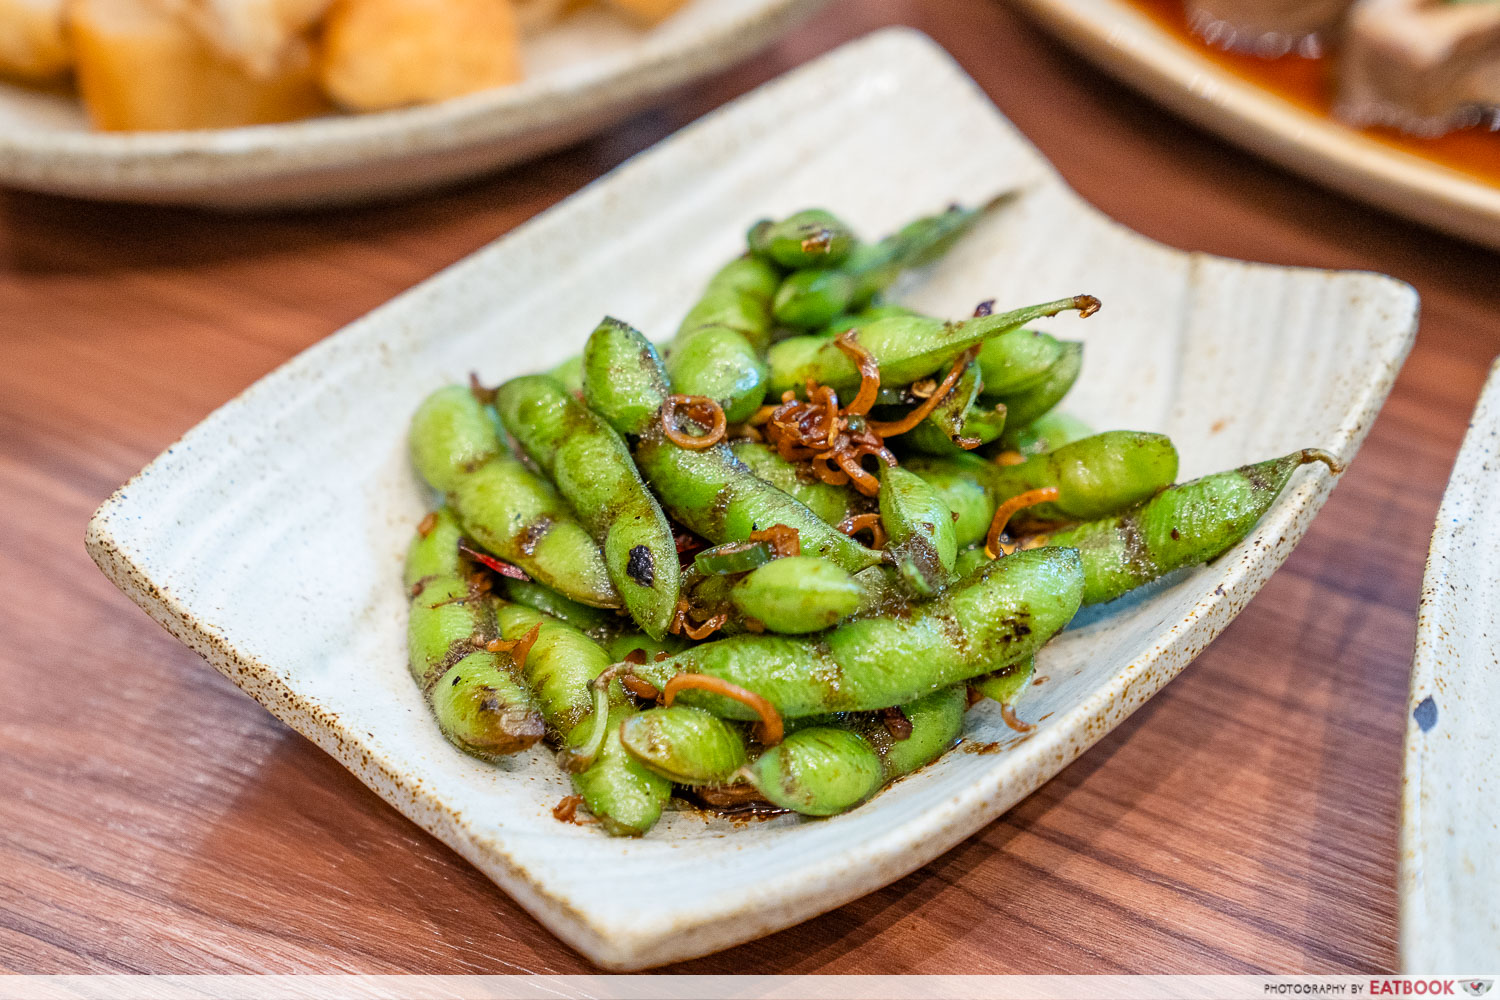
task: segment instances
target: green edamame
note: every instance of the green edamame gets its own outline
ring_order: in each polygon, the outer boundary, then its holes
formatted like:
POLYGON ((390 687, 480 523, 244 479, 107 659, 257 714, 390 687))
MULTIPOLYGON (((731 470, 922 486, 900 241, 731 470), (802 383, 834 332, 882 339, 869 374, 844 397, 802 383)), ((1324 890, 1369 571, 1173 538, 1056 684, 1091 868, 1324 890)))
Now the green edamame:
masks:
POLYGON ((427 699, 443 736, 464 752, 490 761, 528 748, 543 736, 542 719, 530 695, 514 676, 514 665, 507 654, 490 652, 480 648, 497 634, 485 597, 471 589, 457 548, 458 528, 449 511, 438 512, 426 536, 419 533, 408 551, 406 574, 411 592, 408 638, 410 672, 427 699))
POLYGON ((1028 523, 1043 524, 1096 519, 1123 511, 1145 500, 1175 482, 1178 466, 1177 451, 1165 435, 1145 432, 1113 431, 1087 437, 1014 465, 983 464, 983 483, 996 503, 1031 490, 1054 486, 1060 493, 1057 501, 1029 507, 1018 517, 1028 523))
POLYGON ((872 745, 857 733, 837 726, 816 726, 792 732, 781 743, 762 754, 746 770, 746 780, 774 805, 810 816, 830 816, 846 811, 866 800, 880 788, 884 780, 880 757, 872 745))
POLYGON ((810 556, 792 556, 774 560, 743 576, 731 586, 729 598, 736 610, 745 617, 758 622, 770 631, 782 634, 803 634, 828 628, 859 610, 864 601, 864 591, 851 574, 827 560, 810 556))
POLYGON ((859 310, 894 283, 904 270, 929 265, 949 250, 989 208, 1003 200, 1004 195, 981 208, 971 210, 956 205, 939 214, 914 220, 897 232, 874 244, 857 244, 838 268, 796 271, 786 279, 776 296, 775 318, 784 325, 805 329, 825 327, 848 310, 859 310))
MULTIPOLYGON (((863 711, 897 705, 1029 656, 1073 617, 1083 596, 1083 573, 1077 553, 1065 548, 1040 548, 992 562, 930 602, 915 605, 906 614, 859 618, 821 634, 817 642, 767 634, 742 634, 698 645, 667 659, 636 668, 640 675, 659 687, 679 671, 716 676, 765 697, 786 718, 845 711, 863 711)), ((726 718, 751 719, 746 707, 712 693, 684 691, 680 699, 726 718)))
POLYGON ((985 697, 1002 704, 1013 705, 1030 682, 1035 672, 1035 661, 1032 657, 1012 664, 998 671, 969 680, 969 687, 985 697))
POLYGON ((666 352, 666 370, 677 392, 716 399, 731 422, 743 422, 764 399, 767 370, 760 356, 769 344, 772 322, 772 300, 781 281, 781 272, 776 266, 752 255, 733 260, 711 278, 702 296, 687 315, 666 352))
POLYGON ((1086 522, 1048 536, 1050 545, 1071 547, 1079 552, 1085 582, 1082 600, 1088 605, 1109 601, 1177 569, 1195 565, 1214 559, 1241 541, 1268 510, 1298 467, 1318 460, 1336 471, 1339 464, 1324 452, 1305 449, 1283 457, 1208 476, 1164 490, 1136 508, 1118 517, 1086 522))
POLYGON ((625 718, 620 730, 620 741, 625 750, 652 771, 679 785, 727 784, 747 761, 745 739, 737 726, 700 709, 675 706, 650 709, 625 718))
MULTIPOLYGON (((569 751, 586 746, 599 724, 594 713, 600 708, 589 684, 612 663, 605 651, 580 631, 549 616, 518 605, 496 602, 495 614, 503 637, 515 642, 537 626, 537 636, 521 669, 549 728, 569 751)), ((622 748, 619 742, 619 725, 635 713, 617 680, 609 684, 603 742, 588 768, 571 776, 574 789, 610 836, 640 836, 647 832, 659 818, 671 791, 669 782, 645 768, 622 748)))
POLYGON ((769 445, 741 438, 729 444, 730 450, 754 475, 798 500, 829 525, 836 526, 850 517, 871 510, 867 499, 853 489, 824 482, 801 472, 797 466, 783 458, 769 445))
POLYGON ((654 345, 630 325, 607 316, 593 332, 586 343, 583 355, 583 388, 586 404, 622 435, 639 435, 659 419, 661 407, 672 391, 663 363, 654 345))
POLYGON ((986 393, 998 397, 1013 397, 1029 391, 1042 382, 1063 357, 1065 350, 1064 343, 1043 332, 1023 328, 1011 331, 989 340, 982 345, 976 358, 986 393))
POLYGON ((1007 435, 1006 445, 1026 457, 1045 453, 1094 434, 1094 430, 1080 419, 1054 409, 1040 417, 1013 435, 1007 435))
POLYGON ((503 446, 496 421, 469 390, 450 386, 429 396, 413 420, 409 442, 414 463, 433 487, 443 491, 468 536, 495 555, 522 568, 537 581, 581 603, 599 607, 618 607, 621 599, 612 584, 598 546, 575 517, 573 511, 548 481, 529 470, 503 446))
POLYGON ((1062 354, 1040 381, 1031 387, 1013 394, 994 396, 1007 407, 1007 424, 1017 434, 1032 422, 1054 408, 1073 387, 1081 373, 1083 345, 1077 342, 1062 342, 1062 354))
MULTIPOLYGON (((882 385, 904 385, 934 373, 966 350, 1032 321, 1074 308, 1089 316, 1099 307, 1097 299, 1083 295, 953 323, 917 316, 899 316, 878 320, 858 329, 858 344, 873 356, 879 367, 882 385)), ((801 390, 809 380, 829 386, 842 395, 857 390, 861 377, 853 361, 834 343, 816 334, 789 338, 771 346, 766 358, 770 369, 769 393, 774 396, 788 390, 801 390)))
POLYGON ((497 421, 492 411, 477 400, 469 388, 452 384, 437 390, 424 400, 412 417, 409 434, 413 462, 422 478, 434 489, 444 493, 452 492, 465 477, 492 459, 505 455, 505 446, 499 434, 497 421))
POLYGON ((833 528, 795 498, 757 477, 723 444, 700 450, 683 449, 669 440, 658 426, 642 436, 635 447, 636 462, 674 520, 716 544, 746 540, 753 531, 781 524, 798 530, 803 554, 819 555, 854 573, 881 560, 881 556, 833 528))
POLYGON ((900 709, 911 729, 904 739, 897 739, 880 721, 862 720, 851 725, 809 727, 792 732, 782 743, 767 750, 741 773, 769 802, 805 815, 826 816, 843 812, 869 798, 883 786, 930 763, 953 746, 962 731, 967 698, 962 688, 943 688, 900 709))
POLYGON ((548 474, 602 550, 608 573, 627 610, 642 630, 655 637, 665 635, 678 600, 680 580, 674 535, 661 509, 642 480, 620 434, 548 376, 524 376, 505 383, 496 391, 495 404, 503 425, 532 459, 548 474))
POLYGON ((831 213, 821 209, 809 209, 795 213, 781 221, 763 220, 755 224, 748 233, 747 242, 752 253, 788 269, 832 267, 842 262, 858 242, 851 228, 831 213))
POLYGON ((953 515, 939 494, 914 473, 898 466, 884 470, 878 496, 881 519, 889 538, 885 550, 887 558, 896 566, 906 587, 918 597, 933 597, 951 581, 957 549, 953 515))

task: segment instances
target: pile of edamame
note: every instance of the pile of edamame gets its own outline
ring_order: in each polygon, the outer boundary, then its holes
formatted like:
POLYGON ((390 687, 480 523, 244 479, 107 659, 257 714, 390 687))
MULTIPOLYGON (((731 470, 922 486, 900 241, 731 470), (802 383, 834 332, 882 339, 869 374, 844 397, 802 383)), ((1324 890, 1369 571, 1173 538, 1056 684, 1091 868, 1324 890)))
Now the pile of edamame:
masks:
POLYGON ((1019 729, 1012 707, 1030 680, 1034 654, 1085 605, 1109 601, 1170 572, 1215 558, 1244 538, 1303 463, 1334 460, 1312 449, 1176 485, 1177 452, 1163 434, 1093 431, 1056 409, 1079 375, 1083 348, 1026 326, 1065 309, 1091 314, 1100 303, 1084 295, 1001 313, 985 302, 965 320, 938 320, 880 300, 902 271, 931 265, 991 208, 951 208, 868 243, 830 212, 814 209, 750 228, 747 251, 717 272, 662 352, 629 324, 606 317, 578 356, 548 373, 517 377, 494 389, 454 385, 435 390, 412 417, 409 444, 416 469, 444 502, 421 523, 404 568, 410 603, 409 666, 447 740, 487 760, 549 742, 576 792, 559 806, 559 819, 585 811, 609 835, 645 835, 676 791, 710 804, 739 803, 821 817, 846 811, 955 746, 972 700, 992 697, 1019 729))

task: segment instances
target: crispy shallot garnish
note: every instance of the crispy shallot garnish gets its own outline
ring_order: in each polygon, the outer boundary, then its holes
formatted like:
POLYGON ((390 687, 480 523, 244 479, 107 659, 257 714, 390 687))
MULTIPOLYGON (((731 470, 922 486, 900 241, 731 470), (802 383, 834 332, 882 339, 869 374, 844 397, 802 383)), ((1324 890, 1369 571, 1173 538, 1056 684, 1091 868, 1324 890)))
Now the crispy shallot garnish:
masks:
POLYGON ((884 548, 888 539, 879 515, 875 512, 848 516, 837 525, 837 530, 852 537, 863 531, 870 531, 870 548, 879 550, 884 548))
POLYGON ((666 437, 680 447, 691 450, 706 450, 724 439, 727 429, 727 420, 721 405, 710 397, 675 394, 667 397, 661 409, 661 424, 666 437), (677 425, 679 412, 708 431, 700 437, 685 432, 677 425))
POLYGON ((772 746, 781 742, 784 734, 783 722, 777 709, 764 697, 717 677, 693 673, 678 673, 668 680, 662 692, 664 706, 670 707, 677 693, 689 689, 703 690, 739 702, 756 713, 760 720, 756 735, 763 745, 772 746))
POLYGON ((770 545, 776 558, 783 558, 801 555, 800 532, 796 528, 783 524, 775 524, 768 528, 752 531, 746 542, 765 542, 770 545))
MULTIPOLYGON (((1009 519, 1022 509, 1043 503, 1057 501, 1060 492, 1054 487, 1045 487, 1024 492, 1009 499, 999 505, 992 520, 986 539, 985 548, 986 554, 992 559, 996 558, 1003 552, 1000 540, 1009 519)), ((1006 554, 1015 550, 1013 546, 1006 554)))
POLYGON ((484 647, 486 651, 494 653, 503 652, 508 652, 518 668, 524 668, 527 658, 539 635, 541 622, 537 622, 524 635, 514 640, 495 639, 487 643, 484 647))
POLYGON ((669 634, 682 634, 695 641, 702 641, 729 621, 727 613, 720 612, 697 624, 690 617, 694 610, 686 599, 679 599, 674 615, 668 630, 669 634))
POLYGON ((868 425, 871 430, 882 437, 890 437, 908 432, 921 423, 952 390, 962 375, 963 371, 978 353, 978 348, 974 347, 967 350, 956 359, 952 367, 933 393, 921 404, 910 411, 899 421, 891 422, 869 421, 868 425))

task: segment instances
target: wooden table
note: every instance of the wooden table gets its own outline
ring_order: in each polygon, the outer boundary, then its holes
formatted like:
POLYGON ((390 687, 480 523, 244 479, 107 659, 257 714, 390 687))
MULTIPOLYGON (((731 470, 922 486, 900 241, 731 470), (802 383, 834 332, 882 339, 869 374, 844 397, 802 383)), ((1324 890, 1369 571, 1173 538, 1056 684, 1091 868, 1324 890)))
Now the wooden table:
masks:
POLYGON ((1262 261, 1389 272, 1416 284, 1424 299, 1420 339, 1364 449, 1297 552, 1245 612, 1189 671, 1088 754, 1001 820, 903 881, 790 931, 680 968, 700 972, 874 973, 1376 971, 1394 967, 1400 737, 1420 575, 1436 506, 1488 363, 1500 347, 1500 258, 1323 191, 1185 125, 1081 63, 992 0, 844 0, 762 58, 686 91, 587 144, 461 189, 393 205, 313 215, 239 219, 0 193, 0 759, 0 969, 12 971, 565 972, 589 968, 486 880, 178 645, 102 578, 82 550, 85 519, 116 486, 210 411, 296 352, 502 233, 703 112, 834 45, 888 22, 913 23, 944 43, 1083 195, 1129 226, 1174 245, 1262 261))

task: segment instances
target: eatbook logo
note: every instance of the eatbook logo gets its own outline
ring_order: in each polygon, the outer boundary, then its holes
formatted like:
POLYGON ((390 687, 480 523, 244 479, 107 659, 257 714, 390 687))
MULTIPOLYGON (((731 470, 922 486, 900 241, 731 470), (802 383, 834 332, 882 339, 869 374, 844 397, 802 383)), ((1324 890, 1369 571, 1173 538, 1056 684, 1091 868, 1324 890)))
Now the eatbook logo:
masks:
POLYGON ((1467 995, 1475 997, 1485 996, 1493 986, 1493 980, 1481 979, 1461 981, 1462 988, 1467 995))

